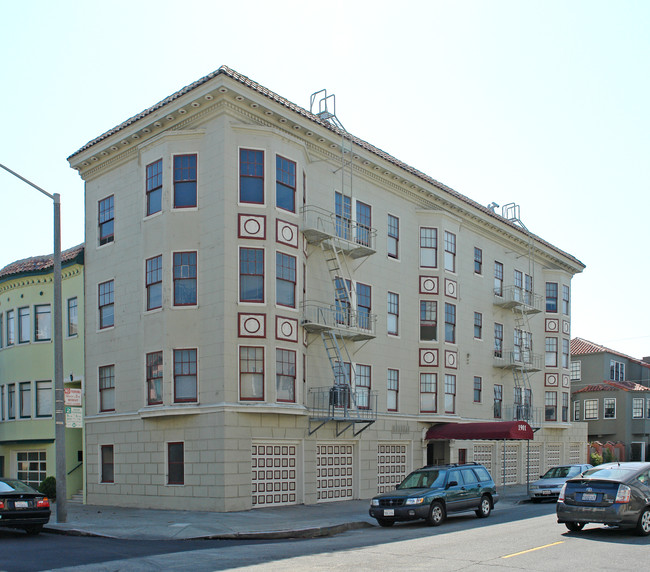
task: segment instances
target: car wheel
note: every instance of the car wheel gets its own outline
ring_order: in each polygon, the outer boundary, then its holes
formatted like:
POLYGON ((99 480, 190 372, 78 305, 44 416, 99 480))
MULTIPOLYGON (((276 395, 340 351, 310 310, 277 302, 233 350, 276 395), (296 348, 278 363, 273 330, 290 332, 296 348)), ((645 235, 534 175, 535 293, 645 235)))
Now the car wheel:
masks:
POLYGON ((34 535, 38 535, 42 530, 43 529, 43 525, 32 525, 24 528, 25 532, 30 536, 34 535))
POLYGON ((580 531, 584 528, 585 524, 586 523, 574 522, 564 522, 566 527, 569 531, 576 532, 580 531))
POLYGON ((378 524, 382 527, 389 527, 393 526, 394 522, 393 520, 381 519, 377 519, 378 524))
POLYGON ((438 526, 444 521, 445 517, 445 511, 442 503, 438 501, 432 502, 427 522, 431 526, 438 526))
POLYGON ((639 518, 636 529, 638 534, 641 536, 646 536, 650 535, 650 508, 646 507, 642 512, 639 518))
POLYGON ((490 500, 488 496, 484 495, 481 499, 479 507, 475 512, 478 518, 485 518, 489 516, 492 508, 490 500))

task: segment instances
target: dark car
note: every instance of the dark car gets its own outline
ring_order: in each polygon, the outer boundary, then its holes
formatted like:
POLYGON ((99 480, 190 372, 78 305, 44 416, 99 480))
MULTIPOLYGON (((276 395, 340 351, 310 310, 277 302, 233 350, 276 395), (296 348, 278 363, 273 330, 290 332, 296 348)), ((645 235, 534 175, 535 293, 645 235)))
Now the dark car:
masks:
POLYGON ((474 511, 479 518, 488 517, 499 498, 494 481, 485 467, 479 464, 453 465, 428 466, 410 473, 398 486, 394 491, 384 493, 372 498, 369 513, 382 526, 392 526, 395 522, 422 519, 434 527, 442 523, 448 514, 457 512, 474 511))
POLYGON ((50 504, 48 498, 25 483, 16 479, 0 478, 0 527, 22 529, 29 534, 38 534, 49 520, 50 516, 50 504))
POLYGON ((580 531, 587 523, 597 523, 624 528, 634 528, 640 536, 650 535, 650 463, 642 462, 616 462, 599 465, 566 482, 560 493, 556 509, 558 523, 563 523, 571 531, 580 531))

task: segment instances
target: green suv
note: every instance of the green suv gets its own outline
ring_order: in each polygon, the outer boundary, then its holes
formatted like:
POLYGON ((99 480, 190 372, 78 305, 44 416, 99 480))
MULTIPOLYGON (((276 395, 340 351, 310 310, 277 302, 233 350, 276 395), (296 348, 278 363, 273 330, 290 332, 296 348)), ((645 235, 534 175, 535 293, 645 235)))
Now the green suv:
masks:
POLYGON ((409 474, 394 491, 382 493, 372 499, 369 514, 382 526, 392 526, 395 522, 422 519, 432 526, 439 526, 449 513, 474 510, 479 519, 487 517, 499 498, 494 481, 485 467, 479 464, 473 463, 460 465, 456 464, 424 467, 409 474))

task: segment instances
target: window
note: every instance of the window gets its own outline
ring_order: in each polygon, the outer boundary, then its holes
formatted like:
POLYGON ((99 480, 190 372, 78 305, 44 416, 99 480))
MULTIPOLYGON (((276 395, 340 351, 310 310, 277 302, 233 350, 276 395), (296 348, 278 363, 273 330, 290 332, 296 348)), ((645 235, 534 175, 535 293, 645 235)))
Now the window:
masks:
POLYGON ((31 382, 20 382, 19 385, 19 410, 20 418, 31 418, 31 382))
POLYGON ((577 381, 581 380, 581 361, 571 361, 570 366, 570 377, 571 381, 577 381))
POLYGON ((114 196, 112 195, 104 199, 103 199, 98 202, 98 218, 99 240, 99 244, 100 246, 114 241, 114 196))
MULTIPOLYGON (((0 421, 4 421, 5 419, 5 385, 0 385, 0 421)), ((649 399, 649 403, 650 405, 650 401, 649 399)))
POLYGON ((437 268, 437 228, 420 227, 420 266, 422 267, 437 268))
POLYGON ((616 381, 625 381, 625 365, 623 362, 619 362, 614 360, 610 360, 610 379, 616 381))
POLYGON ((159 351, 146 354, 146 379, 147 405, 153 405, 162 404, 163 400, 162 390, 163 380, 163 352, 159 351))
POLYGON ((356 392, 357 406, 362 409, 369 409, 370 405, 370 398, 369 400, 371 385, 371 367, 368 365, 362 365, 358 364, 355 369, 355 378, 356 392))
POLYGON ((482 378, 475 375, 473 379, 474 383, 473 396, 473 401, 476 403, 480 403, 482 398, 482 378))
POLYGON ((580 404, 581 406, 580 401, 574 401, 573 404, 573 420, 576 421, 580 421, 580 411, 581 409, 580 404))
POLYGON ((650 418, 650 398, 649 398, 647 399, 646 400, 646 418, 650 418))
POLYGON ((240 149, 240 192, 239 199, 241 203, 264 204, 264 151, 258 150, 240 149))
POLYGON ((420 411, 433 413, 437 412, 437 375, 433 373, 420 373, 420 411))
POLYGON ((644 398, 634 398, 633 400, 632 413, 632 417, 636 419, 637 418, 643 418, 644 410, 644 405, 645 401, 644 398))
POLYGON ((455 413, 456 387, 456 375, 446 374, 445 377, 445 413, 455 413))
POLYGON ((551 391, 547 391, 545 394, 545 421, 557 421, 557 392, 551 391))
POLYGON ((296 358, 296 352, 292 350, 278 349, 276 351, 276 380, 277 400, 284 402, 295 402, 296 358))
POLYGON ((78 301, 76 297, 67 299, 67 314, 68 318, 67 323, 67 332, 69 337, 76 336, 78 333, 78 301))
POLYGON ((479 247, 474 247, 474 273, 481 275, 482 273, 482 263, 483 265, 482 249, 478 248, 479 247))
POLYGON ((548 282, 546 284, 546 311, 549 312, 556 313, 558 310, 558 283, 548 282))
POLYGON ((146 309, 150 310, 162 307, 162 255, 160 255, 146 260, 146 275, 145 279, 146 293, 146 309))
POLYGON ((594 420, 598 419, 598 399, 589 399, 584 401, 584 420, 594 420))
POLYGON ((174 349, 174 402, 196 402, 198 399, 197 384, 197 349, 174 349))
POLYGON ((18 343, 26 343, 30 341, 30 316, 29 307, 23 307, 18 309, 18 343))
POLYGON ((114 280, 109 280, 109 281, 99 284, 98 289, 99 325, 99 329, 102 329, 114 326, 114 280))
POLYGON ((566 369, 570 368, 569 367, 570 355, 570 341, 567 339, 562 339, 562 367, 566 369))
POLYGON ((356 206, 356 227, 357 231, 356 240, 357 243, 365 246, 371 246, 371 226, 372 222, 371 217, 371 206, 360 201, 357 201, 356 206))
POLYGON ((562 422, 568 422, 569 399, 569 394, 563 391, 562 396, 562 422))
POLYGON ((336 232, 338 237, 350 240, 351 236, 351 220, 352 216, 351 203, 351 199, 349 196, 345 196, 338 192, 335 192, 335 206, 336 228, 336 232))
POLYGON ((14 345, 15 341, 15 329, 14 314, 14 310, 8 310, 6 316, 6 326, 7 330, 6 339, 6 345, 10 346, 14 345))
POLYGON ((295 308, 296 276, 296 257, 285 254, 281 252, 276 252, 276 304, 295 308))
POLYGON ((445 231, 444 236, 445 247, 444 258, 444 266, 445 270, 453 272, 457 271, 456 270, 456 235, 450 232, 445 231))
POLYGON ((514 272, 514 297, 515 301, 523 302, 523 272, 516 270, 514 272))
POLYGON ((514 329, 514 336, 513 343, 514 341, 513 350, 513 357, 515 361, 521 361, 522 357, 523 334, 520 329, 514 329))
POLYGON ((503 387, 502 385, 498 385, 494 384, 494 399, 493 408, 494 418, 502 418, 502 407, 503 387))
POLYGON ((184 443, 180 442, 176 442, 174 443, 168 443, 167 457, 168 465, 168 479, 167 484, 172 485, 184 485, 184 443))
POLYGON ((387 376, 387 411, 397 411, 398 409, 399 378, 399 370, 393 369, 388 369, 387 376))
POLYGON ((37 489, 46 477, 47 473, 47 460, 45 451, 19 451, 16 453, 17 467, 17 471, 16 478, 25 482, 32 487, 37 489))
POLYGON ((482 339, 482 314, 478 312, 474 312, 474 338, 477 339, 482 339))
POLYGON ((44 305, 37 305, 34 307, 35 321, 35 341, 49 341, 51 338, 51 308, 49 304, 44 305))
POLYGON ((7 409, 8 419, 15 419, 16 411, 15 406, 16 408, 15 399, 15 384, 7 384, 7 409))
POLYGON ((562 289, 562 313, 569 316, 570 310, 570 291, 569 286, 563 284, 562 289))
POLYGON ((387 253, 389 257, 398 259, 399 255, 399 218, 389 214, 388 217, 387 246, 387 253))
POLYGON ((336 315, 336 321, 340 324, 350 325, 351 306, 349 296, 351 291, 352 285, 351 281, 336 277, 335 280, 335 293, 336 315))
POLYGON ((387 331, 389 335, 398 335, 399 331, 398 324, 399 326, 399 295, 392 292, 388 292, 387 299, 387 331))
POLYGON ((445 341, 451 343, 456 343, 456 306, 452 304, 445 303, 445 341))
POLYGON ((162 159, 157 161, 146 166, 146 215, 148 216, 161 211, 162 203, 162 159))
POLYGON ((499 358, 503 358, 503 325, 495 322, 494 327, 494 357, 499 358))
POLYGON ((37 381, 35 385, 36 387, 36 417, 51 417, 53 410, 53 403, 52 382, 48 380, 49 381, 37 381))
POLYGON ((533 280, 531 275, 525 274, 525 303, 529 305, 534 305, 533 284, 533 280))
POLYGON ((114 454, 113 445, 101 445, 101 483, 114 483, 114 454))
POLYGON ((3 346, 4 331, 3 328, 4 327, 3 320, 3 314, 0 310, 0 348, 4 347, 3 346))
POLYGON ((113 365, 99 367, 99 391, 100 411, 115 411, 115 366, 113 365))
POLYGON ((366 329, 370 329, 371 325, 370 323, 371 305, 371 286, 357 282, 356 288, 357 294, 357 302, 358 324, 359 328, 366 329))
POLYGON ((503 296, 503 286, 504 268, 502 263, 495 261, 494 270, 494 294, 499 297, 503 296))
POLYGON ((174 157, 174 208, 188 208, 197 206, 197 154, 189 154, 187 155, 178 155, 174 157))
POLYGON ((240 248, 240 302, 264 302, 264 250, 257 248, 240 248))
POLYGON ((174 304, 174 306, 185 306, 197 304, 197 254, 194 250, 187 252, 177 252, 173 253, 174 304))
POLYGON ((558 346, 558 342, 557 338, 547 337, 545 341, 545 365, 548 367, 557 367, 558 363, 557 358, 558 346))
POLYGON ((276 158, 276 207, 295 213, 296 177, 296 163, 278 155, 276 158))
POLYGON ((603 409, 603 419, 616 419, 616 398, 604 398, 603 401, 604 408, 603 409))
POLYGON ((420 341, 433 341, 437 340, 437 301, 422 300, 420 303, 420 341))
POLYGON ((239 352, 240 394, 240 400, 256 400, 260 401, 264 399, 264 348, 258 347, 240 347, 239 352))

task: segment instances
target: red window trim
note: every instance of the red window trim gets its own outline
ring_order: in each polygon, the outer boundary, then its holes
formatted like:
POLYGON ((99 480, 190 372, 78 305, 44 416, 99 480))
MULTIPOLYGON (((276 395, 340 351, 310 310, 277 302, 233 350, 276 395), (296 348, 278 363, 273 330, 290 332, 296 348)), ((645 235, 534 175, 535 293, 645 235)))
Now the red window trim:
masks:
MULTIPOLYGON (((199 380, 198 377, 199 374, 198 369, 198 348, 173 348, 173 365, 172 363, 173 370, 173 381, 174 385, 173 390, 173 399, 174 403, 194 403, 198 402, 199 385, 198 387, 199 380), (194 363, 194 373, 185 375, 194 375, 195 379, 195 387, 196 397, 183 399, 177 397, 176 390, 176 379, 177 375, 176 371, 176 351, 194 351, 194 360, 187 363, 194 363)), ((184 374, 177 374, 180 375, 184 374)))
POLYGON ((243 345, 239 346, 238 355, 239 385, 239 401, 248 401, 259 402, 265 400, 265 387, 266 383, 265 375, 266 377, 265 364, 265 346, 257 346, 243 345), (241 350, 245 348, 262 349, 262 372, 250 372, 246 371, 242 372, 241 365, 241 350), (261 373, 262 377, 262 393, 261 397, 243 397, 242 392, 242 373, 261 373))

